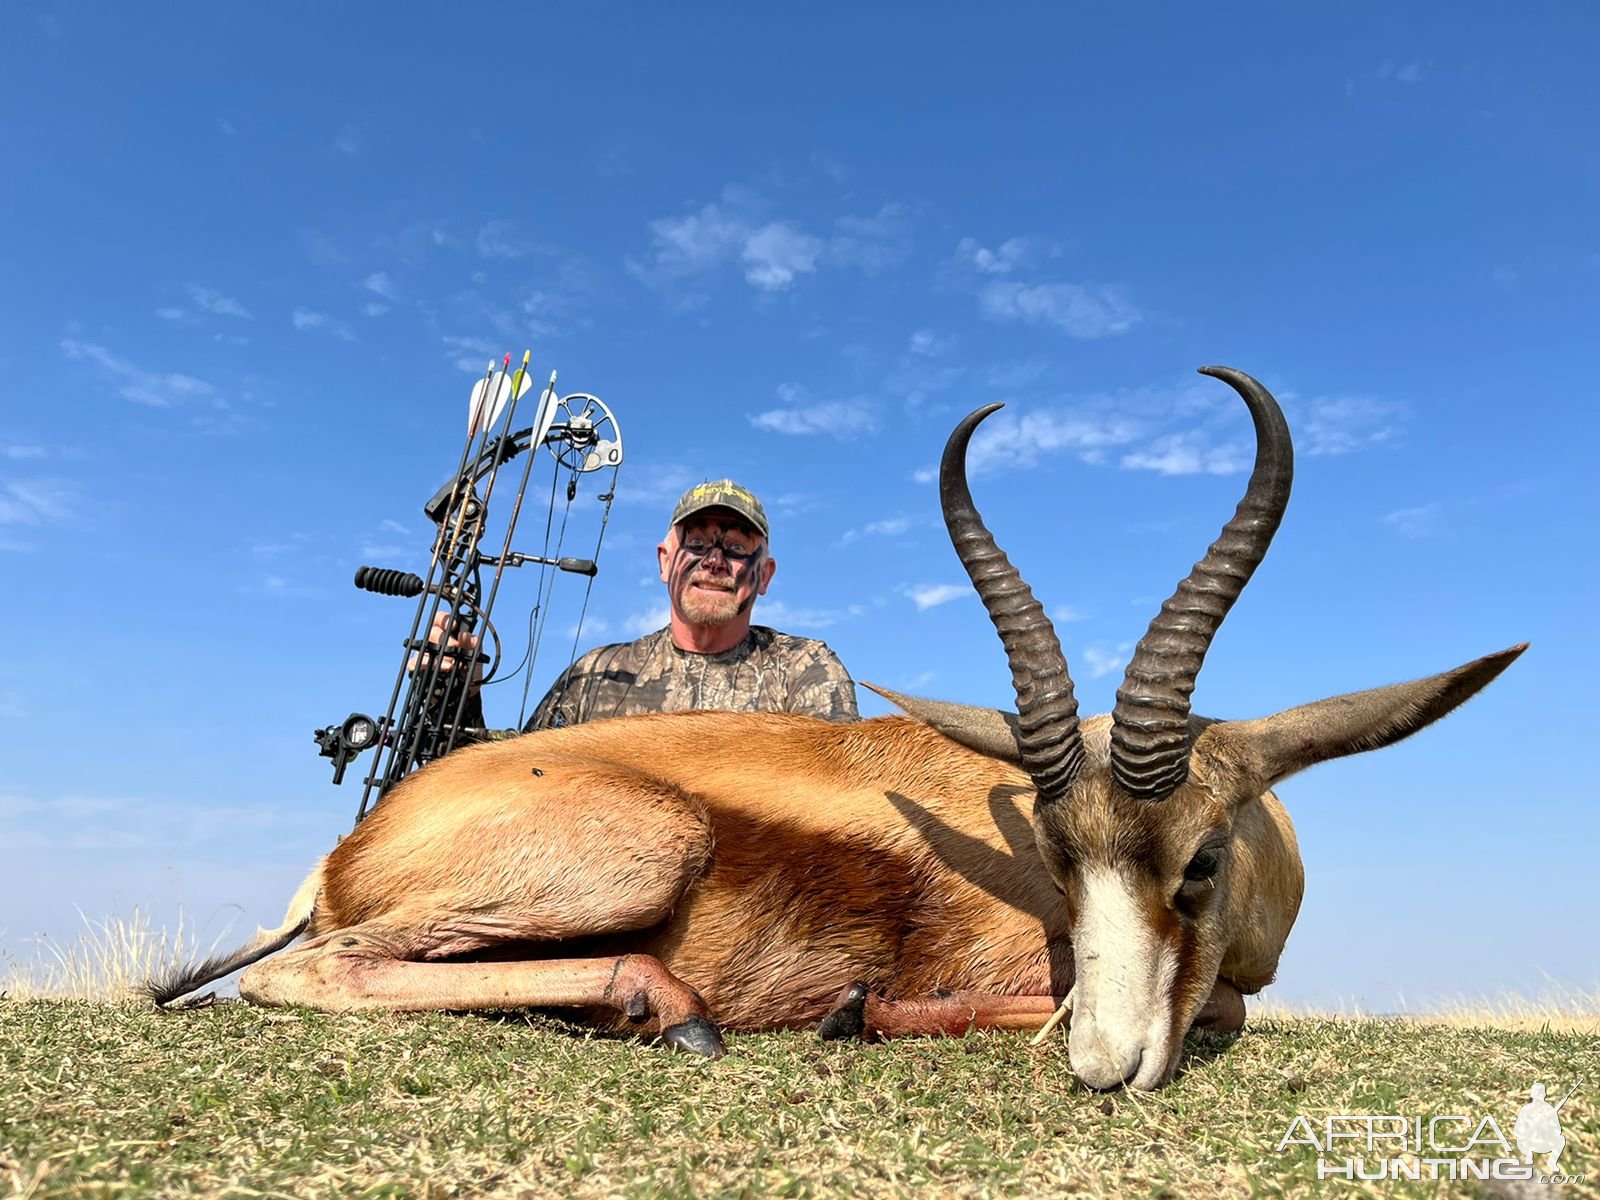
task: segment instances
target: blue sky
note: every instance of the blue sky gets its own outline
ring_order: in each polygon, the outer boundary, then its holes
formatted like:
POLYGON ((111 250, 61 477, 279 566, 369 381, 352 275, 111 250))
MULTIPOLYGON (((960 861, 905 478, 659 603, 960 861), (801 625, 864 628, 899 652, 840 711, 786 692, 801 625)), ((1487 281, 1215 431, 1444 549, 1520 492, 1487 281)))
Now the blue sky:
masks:
MULTIPOLYGON (((0 615, 0 947, 26 958, 34 938, 142 905, 169 923, 179 907, 209 930, 273 922, 304 871, 350 824, 359 790, 332 787, 310 730, 386 702, 411 606, 351 587, 359 563, 416 568, 427 550, 421 505, 457 461, 471 377, 506 351, 611 405, 627 449, 583 644, 654 628, 664 609, 651 554, 672 500, 687 483, 731 473, 767 499, 780 569, 758 618, 830 642, 859 679, 972 704, 1011 704, 1004 654, 948 547, 928 473, 954 420, 982 402, 1007 402, 975 447, 973 488, 991 526, 1057 620, 1086 712, 1108 709, 1131 644, 1237 503, 1251 449, 1243 405, 1193 368, 1219 362, 1254 373, 1283 401, 1300 450, 1295 496, 1273 550, 1216 641, 1194 698, 1198 712, 1239 718, 1444 669, 1526 639, 1533 648, 1476 702, 1407 744, 1316 770, 1283 786, 1309 869, 1307 901, 1271 997, 1384 1010, 1516 990, 1600 986, 1591 882, 1600 830, 1581 729, 1600 666, 1593 633, 1600 85, 1591 66, 1600 20, 1592 5, 974 6, 590 6, 583 10, 377 5, 9 5, 0 10, 0 615)), ((561 579, 532 689, 536 697, 567 659, 582 588, 561 579)), ((495 614, 516 657, 537 579, 512 580, 495 614)), ((592 492, 574 506, 570 549, 596 534, 592 492)), ((490 695, 491 717, 514 721, 521 681, 490 695)))

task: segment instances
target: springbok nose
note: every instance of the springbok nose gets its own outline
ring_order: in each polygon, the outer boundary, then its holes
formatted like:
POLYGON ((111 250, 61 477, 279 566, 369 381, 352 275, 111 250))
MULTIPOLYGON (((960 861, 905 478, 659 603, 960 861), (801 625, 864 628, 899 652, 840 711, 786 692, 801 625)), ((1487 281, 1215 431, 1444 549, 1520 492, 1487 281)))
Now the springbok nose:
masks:
POLYGON ((1086 1085, 1099 1090, 1110 1090, 1129 1083, 1138 1073, 1143 1061, 1143 1046, 1136 1040, 1112 1039, 1100 1036, 1098 1028, 1081 1031, 1088 1037, 1077 1037, 1078 1030, 1069 1040, 1069 1060, 1074 1072, 1086 1085))

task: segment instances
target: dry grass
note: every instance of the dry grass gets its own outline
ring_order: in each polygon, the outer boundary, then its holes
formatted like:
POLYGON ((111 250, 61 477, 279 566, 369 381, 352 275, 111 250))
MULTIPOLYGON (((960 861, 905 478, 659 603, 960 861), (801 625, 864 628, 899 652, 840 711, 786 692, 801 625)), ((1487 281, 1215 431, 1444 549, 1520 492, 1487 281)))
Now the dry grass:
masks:
POLYGON ((148 914, 136 906, 128 917, 113 916, 96 922, 80 913, 84 928, 73 941, 63 944, 41 937, 30 942, 31 952, 23 959, 0 945, 0 994, 15 999, 63 999, 113 1001, 130 997, 136 985, 169 965, 200 959, 237 939, 231 929, 224 929, 210 946, 197 943, 195 929, 180 910, 175 928, 153 928, 148 914))
MULTIPOLYGON (((731 1038, 729 1058, 712 1065, 626 1040, 594 1038, 561 1022, 528 1014, 347 1016, 258 1010, 238 1002, 176 1015, 130 1005, 0 1001, 0 1192, 41 1200, 104 1196, 641 1197, 969 1197, 1063 1195, 1181 1198, 1326 1195, 1307 1146, 1276 1149, 1296 1114, 1483 1112, 1508 1129, 1532 1079, 1564 1089, 1587 1062, 1594 1081, 1600 1055, 1584 1036, 1342 1020, 1261 1021, 1240 1039, 1192 1038, 1181 1076, 1161 1093, 1089 1093, 1073 1080, 1062 1040, 1031 1049, 1022 1034, 869 1046, 822 1043, 803 1033, 731 1038)), ((1600 1195, 1600 1105, 1586 1086, 1563 1113, 1567 1167, 1589 1182, 1538 1195, 1600 1195)), ((1340 1185, 1337 1195, 1462 1196, 1461 1184, 1340 1185)))
POLYGON ((129 918, 90 923, 71 946, 41 944, 31 962, 0 956, 0 1194, 20 1197, 346 1195, 397 1197, 510 1196, 1033 1196, 1237 1197, 1322 1195, 1311 1150, 1275 1148, 1296 1114, 1468 1112, 1495 1115, 1506 1131, 1534 1079, 1562 1089, 1582 1074, 1589 1080, 1563 1115, 1567 1168, 1587 1175, 1579 1186, 1474 1193, 1466 1183, 1338 1184, 1344 1195, 1600 1195, 1600 995, 1552 987, 1536 1002, 1518 996, 1391 1018, 1257 1008, 1242 1039, 1194 1038, 1178 1081, 1158 1094, 1091 1094, 1074 1081, 1060 1036, 1033 1050, 1021 1034, 860 1047, 820 1043, 804 1033, 733 1038, 730 1058, 711 1066, 625 1040, 599 1039, 549 1017, 335 1016, 223 1004, 207 1012, 167 1015, 118 999, 151 970, 204 952, 186 924, 156 931, 138 910, 129 918))

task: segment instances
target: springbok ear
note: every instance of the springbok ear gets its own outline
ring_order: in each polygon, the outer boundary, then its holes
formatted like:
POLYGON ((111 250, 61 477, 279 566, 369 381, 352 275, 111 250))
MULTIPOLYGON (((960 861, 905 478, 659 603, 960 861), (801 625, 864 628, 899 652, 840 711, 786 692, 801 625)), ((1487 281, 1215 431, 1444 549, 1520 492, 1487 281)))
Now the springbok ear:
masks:
POLYGON ((1225 754, 1245 760, 1238 764, 1255 777, 1263 790, 1316 763, 1392 745, 1444 717, 1492 681, 1528 647, 1525 642, 1444 673, 1411 682, 1329 698, 1259 719, 1220 723, 1208 732, 1226 746, 1225 754))
POLYGON ((889 700, 911 716, 959 743, 982 754, 1015 765, 1022 761, 1018 736, 1018 715, 1012 712, 913 697, 863 681, 861 685, 889 700))

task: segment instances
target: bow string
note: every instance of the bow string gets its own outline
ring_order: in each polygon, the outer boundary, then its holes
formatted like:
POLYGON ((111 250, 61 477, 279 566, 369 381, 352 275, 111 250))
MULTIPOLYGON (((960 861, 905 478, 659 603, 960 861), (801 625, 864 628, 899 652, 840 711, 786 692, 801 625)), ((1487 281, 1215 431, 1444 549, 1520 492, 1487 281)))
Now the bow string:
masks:
POLYGON ((575 660, 623 458, 622 435, 612 412, 596 395, 580 392, 558 397, 554 370, 537 398, 531 424, 517 429, 518 403, 532 391, 528 351, 514 373, 507 353, 499 364, 491 363, 469 394, 467 432, 455 474, 422 506, 435 530, 427 575, 364 565, 355 572, 355 586, 384 595, 419 598, 384 717, 353 713, 342 723, 313 731, 321 755, 333 759, 335 784, 342 783, 346 767, 368 748, 376 749, 356 817, 357 822, 409 773, 483 733, 466 719, 478 716, 474 692, 525 671, 524 710, 549 613, 557 571, 588 577, 568 665, 575 660), (527 565, 539 569, 526 652, 514 672, 501 678, 502 643, 492 618, 505 570, 527 565), (594 497, 603 507, 594 550, 588 559, 562 555, 569 518, 585 477, 609 469, 605 490, 594 497), (520 552, 512 546, 541 446, 549 451, 551 476, 541 553, 520 552), (513 487, 508 519, 497 551, 486 545, 490 513, 513 487), (555 521, 558 499, 564 495, 560 522, 555 521), (504 469, 520 457, 520 471, 504 469))

